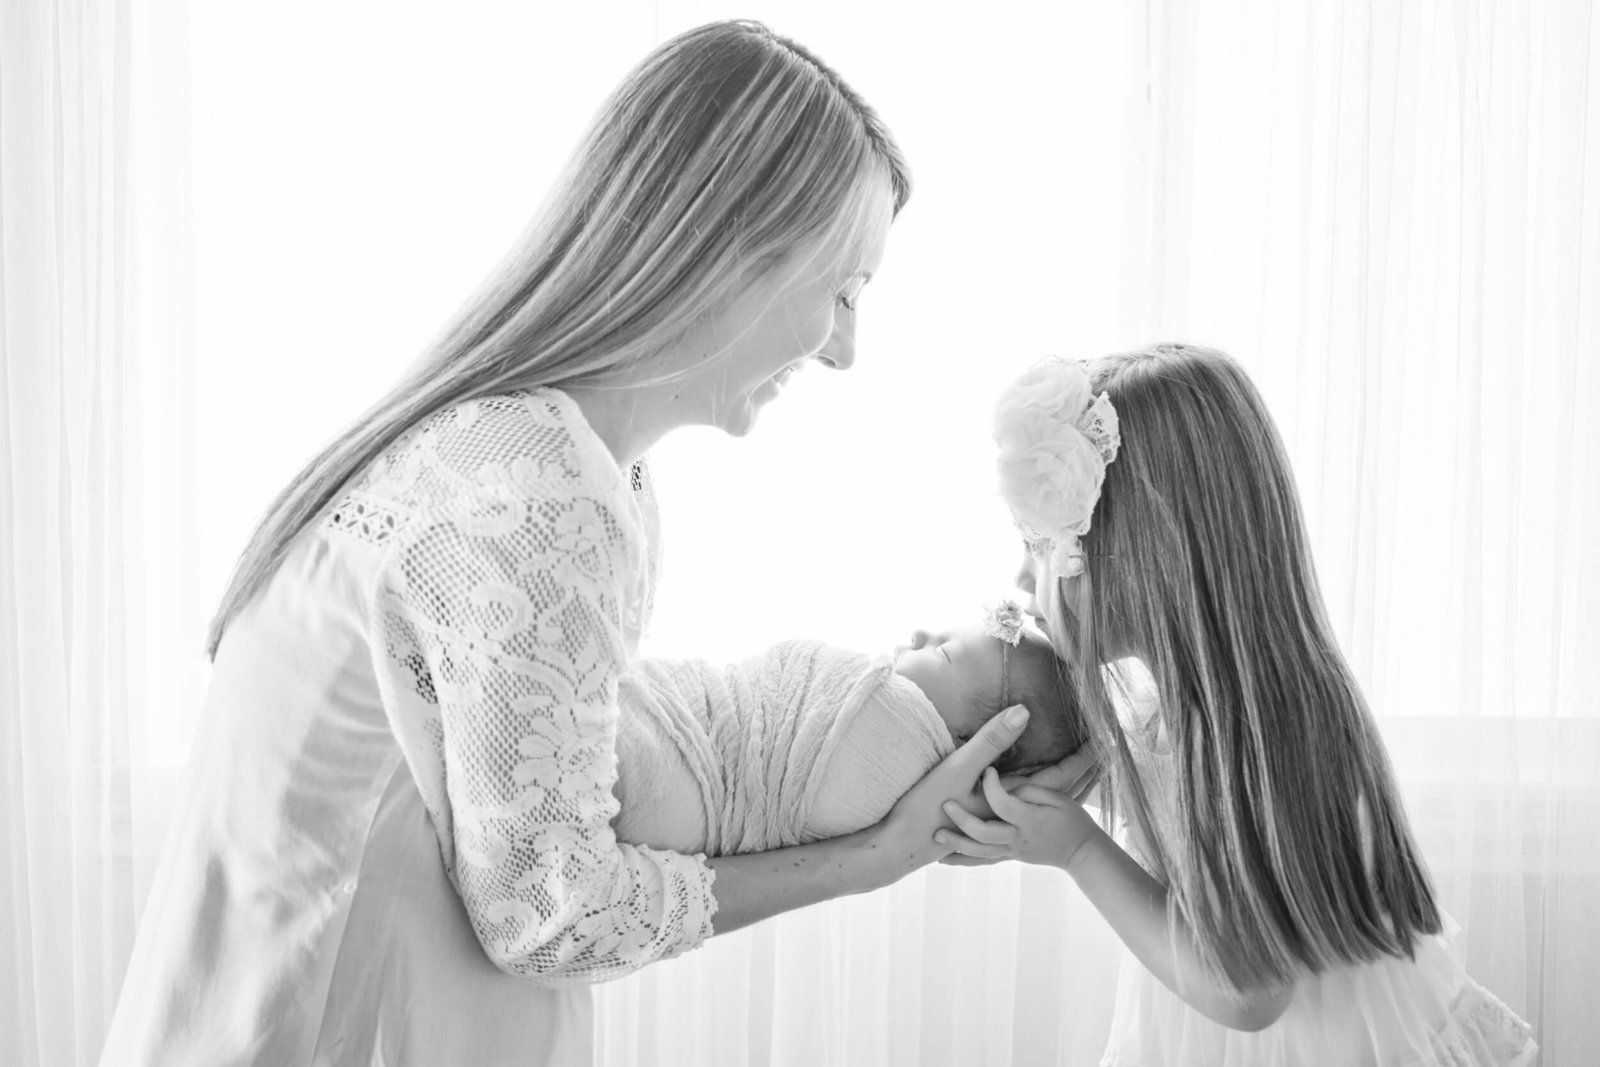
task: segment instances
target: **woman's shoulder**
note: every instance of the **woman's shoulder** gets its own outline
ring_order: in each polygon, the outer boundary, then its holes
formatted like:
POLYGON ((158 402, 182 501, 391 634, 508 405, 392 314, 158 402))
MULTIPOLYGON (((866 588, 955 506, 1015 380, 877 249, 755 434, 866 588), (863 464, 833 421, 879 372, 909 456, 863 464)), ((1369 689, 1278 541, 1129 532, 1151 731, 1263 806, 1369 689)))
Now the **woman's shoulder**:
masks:
POLYGON ((550 541, 577 530, 626 557, 629 567, 639 566, 649 526, 641 498, 568 395, 549 388, 478 398, 451 405, 426 417, 381 454, 336 500, 320 523, 325 532, 345 535, 389 553, 446 526, 476 538, 550 541))
POLYGON ((416 510, 446 504, 464 497, 509 495, 534 500, 583 498, 602 505, 626 505, 629 482, 569 396, 557 389, 543 388, 472 399, 448 406, 428 416, 381 455, 357 485, 357 490, 416 510))

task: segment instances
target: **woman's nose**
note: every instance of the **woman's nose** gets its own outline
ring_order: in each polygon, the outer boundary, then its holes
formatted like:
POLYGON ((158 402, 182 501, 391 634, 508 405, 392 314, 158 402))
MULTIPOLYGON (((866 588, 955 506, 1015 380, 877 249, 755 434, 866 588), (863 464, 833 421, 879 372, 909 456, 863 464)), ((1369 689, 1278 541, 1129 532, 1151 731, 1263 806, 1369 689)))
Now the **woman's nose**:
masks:
POLYGON ((847 371, 856 361, 855 336, 855 312, 841 306, 836 312, 833 332, 816 357, 821 362, 834 369, 847 371))

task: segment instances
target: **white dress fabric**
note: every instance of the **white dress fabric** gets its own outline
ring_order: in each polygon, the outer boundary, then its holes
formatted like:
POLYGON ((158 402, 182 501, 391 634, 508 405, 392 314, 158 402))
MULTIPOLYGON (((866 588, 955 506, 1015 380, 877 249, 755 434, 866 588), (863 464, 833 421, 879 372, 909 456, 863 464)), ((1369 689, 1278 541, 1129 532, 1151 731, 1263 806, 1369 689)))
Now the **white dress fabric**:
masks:
MULTIPOLYGON (((1477 1067, 1520 1067, 1533 1063, 1539 1049, 1528 1024, 1465 973, 1457 942, 1460 926, 1445 915, 1443 933, 1421 939, 1412 959, 1395 958, 1338 967, 1299 980, 1292 1002, 1277 1022, 1258 1032, 1233 1031, 1205 1017, 1167 988, 1124 946, 1111 1034, 1101 1067, 1477 1067)), ((1122 678, 1133 702, 1119 709, 1156 820, 1171 819, 1175 777, 1164 735, 1147 731, 1159 703, 1147 672, 1126 664, 1122 678)), ((1119 839, 1148 871, 1157 872, 1141 835, 1125 830, 1119 839)))
POLYGON ((651 610, 657 519, 645 468, 622 471, 565 393, 543 390, 465 403, 439 413, 391 447, 321 521, 298 537, 276 575, 230 626, 215 659, 186 801, 170 830, 101 1063, 105 1065, 581 1064, 593 1060, 589 985, 698 946, 711 932, 713 874, 702 858, 618 843, 613 835, 617 683, 651 610))
POLYGON ((645 660, 625 673, 619 691, 620 728, 617 743, 619 813, 614 823, 619 839, 682 852, 719 855, 765 851, 847 834, 879 822, 902 795, 956 746, 941 716, 916 685, 893 672, 893 660, 805 640, 789 640, 742 662, 723 666, 696 660, 645 660))

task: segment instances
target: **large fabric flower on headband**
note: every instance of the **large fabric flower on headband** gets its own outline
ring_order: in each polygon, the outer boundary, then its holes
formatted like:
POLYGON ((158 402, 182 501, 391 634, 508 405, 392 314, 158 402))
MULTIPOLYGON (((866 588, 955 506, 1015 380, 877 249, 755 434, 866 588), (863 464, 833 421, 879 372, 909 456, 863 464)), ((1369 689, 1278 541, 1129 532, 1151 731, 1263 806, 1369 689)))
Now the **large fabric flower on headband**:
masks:
POLYGON ((994 436, 999 449, 998 469, 1000 492, 1025 536, 1031 541, 1048 541, 1054 574, 1061 577, 1073 577, 1084 570, 1080 537, 1088 532, 1108 464, 1115 459, 1120 444, 1117 415, 1107 393, 1094 397, 1086 368, 1079 362, 1048 358, 1028 370, 1003 392, 996 406, 994 436))

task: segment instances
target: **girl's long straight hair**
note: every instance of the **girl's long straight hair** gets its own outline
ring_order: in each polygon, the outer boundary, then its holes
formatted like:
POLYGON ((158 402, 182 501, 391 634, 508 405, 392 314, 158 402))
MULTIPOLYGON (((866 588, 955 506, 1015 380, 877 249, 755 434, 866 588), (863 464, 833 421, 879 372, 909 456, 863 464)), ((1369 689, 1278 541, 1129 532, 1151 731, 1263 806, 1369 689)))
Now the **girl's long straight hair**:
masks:
POLYGON ((808 248, 840 248, 856 256, 870 221, 899 210, 910 196, 910 173, 892 137, 873 111, 839 76, 805 48, 755 22, 736 20, 703 25, 664 44, 632 71, 604 104, 531 226, 417 364, 379 401, 299 472, 270 506, 238 563, 207 635, 206 654, 213 656, 230 621, 275 572, 296 535, 334 503, 341 489, 425 416, 459 402, 515 389, 606 384, 668 346, 704 313, 735 293, 765 267, 808 248))
POLYGON ((1093 731, 1169 885, 1169 908, 1190 932, 1208 969, 1237 989, 1273 986, 1332 965, 1410 954, 1418 937, 1441 929, 1434 893, 1400 800, 1388 758, 1365 700, 1333 637, 1320 594, 1288 459, 1274 424, 1253 384, 1231 358, 1210 348, 1166 343, 1090 363, 1094 392, 1108 391, 1120 417, 1121 449, 1108 471, 1085 545, 1085 575, 1057 581, 1045 607, 1055 633, 1073 635, 1076 681, 1093 731), (1154 814, 1116 710, 1117 672, 1086 668, 1132 654, 1154 677, 1175 774, 1169 810, 1154 814))

